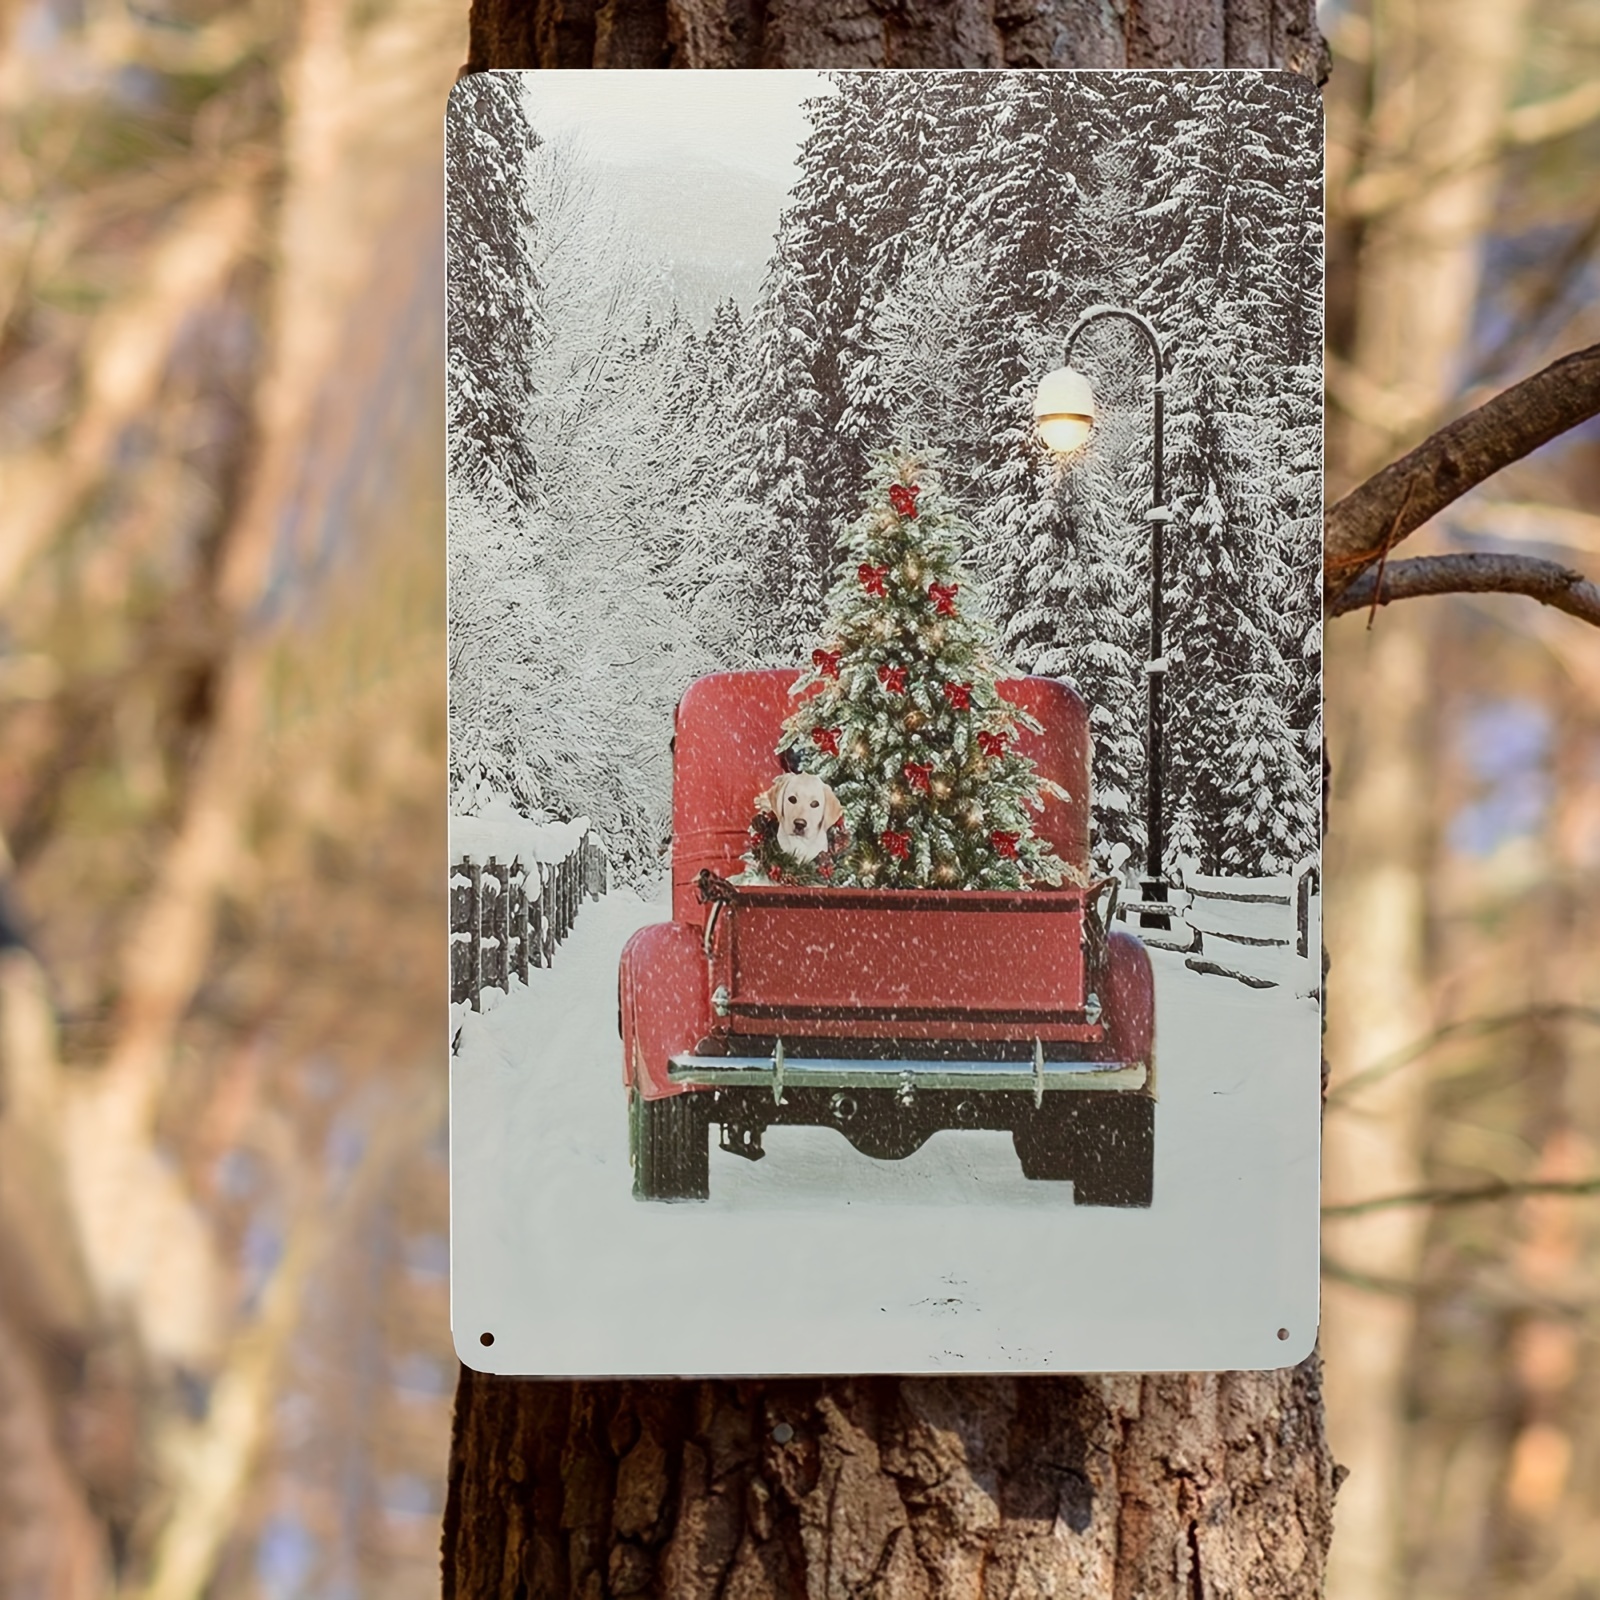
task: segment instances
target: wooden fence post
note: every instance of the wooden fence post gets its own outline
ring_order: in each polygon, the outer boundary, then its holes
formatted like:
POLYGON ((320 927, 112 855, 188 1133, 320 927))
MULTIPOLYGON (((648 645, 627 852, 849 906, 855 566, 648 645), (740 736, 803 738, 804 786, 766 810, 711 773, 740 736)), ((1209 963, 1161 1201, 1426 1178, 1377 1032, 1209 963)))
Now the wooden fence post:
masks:
POLYGON ((540 863, 540 889, 543 944, 543 965, 548 968, 553 964, 553 955, 557 940, 555 910, 554 875, 545 863, 540 863))
POLYGON ((482 874, 477 862, 469 862, 471 917, 468 981, 470 1003, 473 1010, 481 1010, 482 962, 481 922, 482 904, 482 874))
POLYGON ((491 855, 483 870, 479 926, 481 986, 509 989, 509 921, 508 868, 491 855))
POLYGON ((1310 910, 1312 897, 1320 888, 1320 874, 1316 865, 1303 865, 1297 877, 1296 886, 1296 918, 1297 926, 1296 949, 1298 956, 1310 957, 1310 910))
POLYGON ((509 931, 514 953, 512 969, 518 981, 526 986, 529 976, 529 901, 527 893, 527 872, 519 856, 514 858, 510 871, 509 886, 509 931))
POLYGON ((472 1001, 476 1006, 474 979, 477 965, 477 900, 474 864, 464 857, 451 871, 449 885, 450 913, 450 996, 452 1004, 472 1001))

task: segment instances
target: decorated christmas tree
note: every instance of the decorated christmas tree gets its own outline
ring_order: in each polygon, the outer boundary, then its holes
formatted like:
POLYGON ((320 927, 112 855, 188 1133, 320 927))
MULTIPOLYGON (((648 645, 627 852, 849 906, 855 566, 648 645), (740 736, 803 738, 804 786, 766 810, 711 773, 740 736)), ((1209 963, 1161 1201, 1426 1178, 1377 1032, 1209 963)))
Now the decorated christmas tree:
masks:
POLYGON ((959 560, 967 526, 942 492, 930 458, 903 450, 879 452, 868 471, 866 510, 839 541, 843 557, 820 641, 795 692, 802 700, 786 724, 779 750, 832 787, 843 808, 850 843, 833 869, 832 883, 899 888, 1017 889, 1038 882, 1057 884, 1077 877, 1031 829, 1045 791, 1060 794, 1015 747, 1018 729, 1037 725, 996 691, 1002 669, 974 582, 959 560))

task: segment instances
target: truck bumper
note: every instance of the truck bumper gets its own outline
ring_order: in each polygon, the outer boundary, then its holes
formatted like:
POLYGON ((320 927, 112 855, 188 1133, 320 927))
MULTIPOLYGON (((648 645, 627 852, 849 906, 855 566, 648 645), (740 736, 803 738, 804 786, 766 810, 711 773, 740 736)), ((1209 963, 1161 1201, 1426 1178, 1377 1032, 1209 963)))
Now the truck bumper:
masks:
POLYGON ((770 1056, 704 1056, 685 1052, 670 1057, 669 1078, 684 1087, 768 1089, 775 1104, 781 1104, 785 1089, 888 1089, 907 1102, 923 1091, 1026 1092, 1040 1104, 1046 1093, 1071 1090, 1140 1091, 1150 1083, 1149 1067, 1145 1062, 1065 1060, 1046 1060, 1037 1047, 1032 1062, 976 1060, 901 1061, 845 1058, 787 1057, 781 1046, 770 1056))

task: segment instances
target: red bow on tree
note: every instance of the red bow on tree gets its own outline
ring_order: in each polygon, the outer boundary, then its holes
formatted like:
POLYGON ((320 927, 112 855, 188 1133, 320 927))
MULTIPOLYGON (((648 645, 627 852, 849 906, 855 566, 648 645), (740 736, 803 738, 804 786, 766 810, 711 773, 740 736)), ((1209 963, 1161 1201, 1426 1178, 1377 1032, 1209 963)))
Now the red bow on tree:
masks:
POLYGON ((956 616, 955 598, 959 590, 959 584, 943 585, 933 581, 929 589, 929 596, 934 601, 938 616, 951 617, 956 616))
POLYGON ((980 731, 977 736, 980 749, 985 756, 997 759, 1003 755, 1007 742, 1007 736, 1003 733, 980 731))
POLYGON ((997 854, 1004 858, 1016 859, 1017 855, 1017 846, 1022 836, 1018 832, 996 831, 991 833, 990 837, 997 854))
POLYGON ((837 680, 840 674, 841 651, 830 651, 819 648, 813 651, 812 659, 814 667, 824 677, 837 680))
POLYGON ((972 684, 945 682, 942 686, 943 693, 953 710, 964 711, 970 709, 972 684))
POLYGON ((888 571, 888 566, 874 566, 864 561, 858 568, 858 578, 868 595, 881 597, 885 596, 884 582, 888 571))
POLYGON ((906 859, 909 853, 910 843, 910 834, 889 830, 880 834, 880 842, 887 853, 898 860, 906 859))
POLYGON ((836 757, 839 753, 839 728, 816 727, 811 732, 811 738, 815 746, 825 754, 836 757))
POLYGON ((931 764, 908 762, 903 767, 904 774, 913 789, 923 792, 928 792, 932 768, 931 764))
POLYGON ((903 666, 891 666, 884 664, 878 670, 878 678, 888 693, 897 695, 905 693, 907 680, 907 669, 903 666))
POLYGON ((896 513, 905 518, 915 518, 917 514, 917 497, 921 489, 916 485, 907 486, 897 483, 889 487, 888 493, 891 504, 896 513))

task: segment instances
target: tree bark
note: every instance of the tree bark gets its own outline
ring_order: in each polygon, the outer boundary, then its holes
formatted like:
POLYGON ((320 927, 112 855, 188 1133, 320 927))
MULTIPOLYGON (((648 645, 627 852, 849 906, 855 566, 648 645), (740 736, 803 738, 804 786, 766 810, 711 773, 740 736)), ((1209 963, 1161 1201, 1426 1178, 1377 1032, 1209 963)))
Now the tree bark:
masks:
POLYGON ((467 72, 512 67, 980 67, 1025 66, 1076 67, 1279 66, 1322 78, 1326 59, 1311 0, 473 0, 467 72))
POLYGON ((1436 555, 1387 564, 1380 572, 1368 570, 1327 609, 1332 616, 1390 604, 1399 599, 1455 593, 1511 593, 1524 595, 1595 625, 1600 625, 1600 589, 1575 569, 1551 560, 1496 552, 1436 555))
MULTIPOLYGON (((655 1595, 677 1600, 931 1600, 935 1597, 1107 1596, 1107 1600, 1307 1600, 1321 1594, 1336 1479, 1324 1432, 1317 1357, 1296 1368, 1255 1374, 939 1379, 920 1378, 574 1383, 460 1375, 444 1536, 446 1600, 547 1600, 655 1595)), ((1321 78, 1326 67, 1311 0, 596 0, 473 0, 468 72, 498 67, 1281 66, 1321 78)))
POLYGON ((462 1375, 444 1540, 445 1598, 667 1596, 674 1600, 918 1600, 940 1596, 1104 1596, 1111 1600, 1186 1600, 1221 1594, 1262 1600, 1319 1595, 1332 1506, 1332 1468, 1323 1439, 1316 1362, 1283 1373, 1101 1378, 829 1379, 815 1381, 562 1383, 462 1375))

